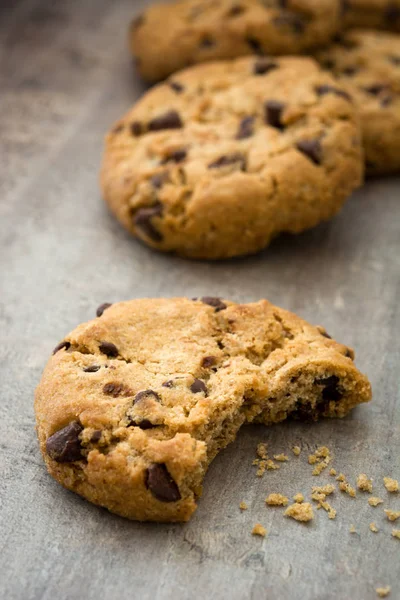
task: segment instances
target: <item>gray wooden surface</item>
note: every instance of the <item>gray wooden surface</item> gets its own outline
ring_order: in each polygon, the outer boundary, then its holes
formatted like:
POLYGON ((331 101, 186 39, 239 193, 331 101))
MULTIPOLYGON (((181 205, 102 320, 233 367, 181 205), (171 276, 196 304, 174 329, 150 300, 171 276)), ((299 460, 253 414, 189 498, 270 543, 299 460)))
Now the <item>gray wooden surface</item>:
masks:
POLYGON ((156 254, 130 238, 108 214, 98 193, 97 176, 103 134, 144 89, 135 77, 125 46, 125 30, 133 12, 146 3, 133 0, 0 1, 0 224, 1 228, 0 361, 1 376, 0 461, 0 596, 5 599, 183 599, 189 598, 294 600, 373 599, 376 585, 392 585, 391 599, 400 598, 400 542, 392 537, 381 507, 372 509, 361 494, 354 500, 336 493, 337 520, 331 522, 321 510, 309 527, 284 519, 280 509, 266 509, 263 498, 271 491, 307 493, 315 483, 304 456, 318 444, 327 444, 335 454, 335 466, 351 478, 364 470, 377 481, 376 493, 400 510, 400 496, 389 500, 380 479, 386 473, 400 478, 400 399, 399 394, 400 308, 400 179, 373 180, 350 200, 339 218, 299 237, 283 237, 264 253, 248 259, 213 264, 190 262, 156 254), (219 295, 246 302, 264 297, 326 327, 335 337, 357 349, 358 365, 370 375, 375 393, 373 403, 340 422, 324 422, 314 426, 291 423, 272 428, 250 427, 212 464, 197 513, 187 525, 138 524, 125 521, 89 504, 61 488, 45 472, 34 433, 33 393, 51 349, 73 326, 92 317, 99 303, 142 296, 219 295), (301 443, 305 454, 258 480, 251 465, 257 442, 267 440, 274 452, 287 451, 292 443, 301 443), (261 522, 270 532, 265 540, 249 535, 254 523, 261 522), (373 519, 381 529, 376 535, 367 527, 373 519), (237 506, 244 499, 250 508, 242 514, 237 506), (353 522, 359 534, 348 533, 353 522))

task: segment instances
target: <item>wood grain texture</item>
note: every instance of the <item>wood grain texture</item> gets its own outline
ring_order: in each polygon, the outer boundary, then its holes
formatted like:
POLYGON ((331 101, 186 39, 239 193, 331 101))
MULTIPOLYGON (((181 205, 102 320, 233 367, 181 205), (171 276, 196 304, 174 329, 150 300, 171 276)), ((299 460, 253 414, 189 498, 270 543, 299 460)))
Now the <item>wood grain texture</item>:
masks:
POLYGON ((384 519, 383 506, 372 509, 362 493, 354 500, 338 494, 332 502, 339 512, 335 522, 319 511, 310 527, 283 518, 281 510, 265 507, 264 499, 269 492, 307 493, 316 482, 304 457, 319 444, 327 444, 336 456, 334 466, 347 474, 353 484, 358 473, 365 472, 374 479, 387 507, 400 510, 400 496, 388 498, 380 478, 386 474, 400 479, 400 404, 399 381, 400 341, 400 179, 373 180, 350 200, 337 219, 301 236, 280 238, 270 249, 255 257, 213 264, 186 261, 156 254, 129 237, 109 215, 98 193, 97 174, 104 133, 145 88, 135 77, 125 43, 126 28, 133 13, 146 3, 135 0, 6 1, 0 4, 0 249, 1 253, 0 336, 1 377, 0 462, 0 597, 10 600, 131 599, 182 600, 186 598, 296 600, 373 600, 376 586, 392 585, 391 599, 400 598, 400 544, 390 536, 391 525, 384 519), (292 423, 270 428, 250 427, 212 464, 198 511, 189 525, 164 525, 129 523, 87 503, 51 481, 42 463, 34 431, 33 393, 51 349, 65 333, 94 315, 98 304, 136 297, 219 295, 243 302, 266 298, 326 328, 339 340, 356 348, 359 367, 370 375, 375 394, 373 403, 340 422, 324 422, 314 426, 292 423), (266 440, 274 452, 287 451, 294 442, 304 446, 304 454, 258 480, 251 465, 257 442, 266 440), (270 533, 264 540, 250 535, 254 523, 261 522, 270 533), (381 528, 376 536, 367 529, 372 520, 381 528), (250 508, 241 514, 238 504, 244 499, 250 508), (352 522, 359 534, 348 534, 352 522))

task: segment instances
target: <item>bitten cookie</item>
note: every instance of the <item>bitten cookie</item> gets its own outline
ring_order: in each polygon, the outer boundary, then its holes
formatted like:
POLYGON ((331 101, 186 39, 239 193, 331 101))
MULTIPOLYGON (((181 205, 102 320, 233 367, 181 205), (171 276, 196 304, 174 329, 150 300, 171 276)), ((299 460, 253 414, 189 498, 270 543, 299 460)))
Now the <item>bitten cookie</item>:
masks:
POLYGON ((317 55, 320 63, 334 74, 343 88, 352 96, 360 114, 366 157, 368 174, 386 174, 400 171, 400 35, 364 30, 355 30, 344 35, 339 42, 317 55))
POLYGON ((99 505, 130 519, 161 521, 186 521, 195 510, 207 467, 219 451, 234 440, 240 425, 257 420, 274 424, 288 417, 316 420, 320 417, 344 417, 356 404, 369 401, 371 394, 369 382, 355 367, 353 351, 329 338, 324 329, 312 326, 293 314, 276 307, 264 300, 253 304, 236 304, 210 296, 196 300, 178 299, 137 300, 99 307, 97 319, 79 326, 58 345, 45 370, 36 392, 35 407, 40 445, 49 472, 63 485, 99 505))
POLYGON ((131 50, 136 59, 138 69, 144 78, 151 81, 163 79, 176 71, 196 63, 233 58, 250 54, 271 55, 297 54, 328 43, 340 27, 340 0, 185 0, 178 2, 155 4, 133 20, 129 34, 131 50))
POLYGON ((342 0, 342 9, 346 27, 360 27, 400 31, 400 0, 342 0))
POLYGON ((357 115, 351 98, 329 74, 323 72, 314 60, 307 58, 262 58, 252 57, 197 66, 177 74, 170 80, 153 88, 115 126, 107 138, 101 180, 104 197, 112 211, 129 231, 154 248, 192 258, 219 259, 261 251, 280 232, 298 233, 334 216, 349 195, 362 182, 363 162, 357 115))

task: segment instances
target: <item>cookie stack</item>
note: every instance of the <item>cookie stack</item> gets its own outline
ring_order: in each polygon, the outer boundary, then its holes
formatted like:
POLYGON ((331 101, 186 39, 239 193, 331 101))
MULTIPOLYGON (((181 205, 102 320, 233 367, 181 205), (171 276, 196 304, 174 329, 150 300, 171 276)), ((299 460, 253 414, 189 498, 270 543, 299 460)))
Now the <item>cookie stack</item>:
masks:
MULTIPOLYGON (((115 124, 107 137, 101 180, 104 198, 119 221, 133 234, 152 248, 194 259, 221 259, 259 252, 280 232, 298 233, 334 216, 367 175, 400 172, 400 37, 391 31, 400 31, 400 0, 182 0, 153 6, 132 21, 129 40, 140 74, 150 82, 160 81, 115 124)), ((36 393, 36 411, 40 444, 50 473, 66 487, 123 516, 139 520, 186 521, 195 510, 205 472, 216 454, 234 439, 242 424, 254 422, 273 424, 288 418, 315 420, 321 417, 344 417, 353 407, 371 399, 370 383, 354 366, 354 351, 332 340, 326 331, 266 302, 238 304, 215 297, 137 300, 99 307, 96 319, 78 327, 57 346, 36 393)))

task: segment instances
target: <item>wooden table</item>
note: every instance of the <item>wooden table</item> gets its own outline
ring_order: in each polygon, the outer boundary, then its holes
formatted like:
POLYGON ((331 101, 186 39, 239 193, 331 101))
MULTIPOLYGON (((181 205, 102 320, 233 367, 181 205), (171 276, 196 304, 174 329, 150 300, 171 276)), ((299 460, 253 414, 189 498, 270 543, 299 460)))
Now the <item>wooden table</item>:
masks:
POLYGON ((352 481, 363 471, 373 478, 386 506, 400 510, 400 495, 389 497, 382 484, 383 474, 400 478, 400 409, 399 386, 400 332, 400 179, 372 180, 348 202, 340 217, 301 236, 279 238, 268 251, 251 258, 220 263, 191 262, 153 252, 128 236, 107 212, 98 192, 97 176, 104 132, 145 89, 136 77, 125 44, 126 29, 132 14, 146 3, 133 0, 2 1, 0 7, 0 195, 1 257, 0 334, 2 415, 0 421, 2 456, 0 467, 1 526, 0 545, 0 596, 7 600, 187 599, 366 600, 375 598, 377 585, 392 585, 391 599, 400 598, 400 542, 390 535, 393 525, 384 518, 383 507, 371 508, 361 492, 355 500, 337 492, 332 502, 339 514, 333 521, 321 510, 307 527, 283 517, 281 509, 266 508, 264 498, 271 491, 309 494, 311 486, 328 481, 330 476, 312 477, 306 456, 318 445, 327 445, 335 455, 334 466, 352 481), (357 349, 359 367, 370 375, 375 394, 373 403, 356 411, 349 419, 310 425, 289 422, 272 428, 247 427, 211 467, 199 508, 192 521, 185 525, 143 524, 122 520, 65 491, 46 474, 34 433, 33 393, 51 349, 70 329, 92 317, 99 303, 136 297, 173 296, 219 295, 243 302, 265 297, 317 324, 324 324, 332 336, 357 349), (286 452, 297 442, 304 448, 301 456, 258 479, 251 464, 258 441, 268 441, 272 452, 286 452), (264 539, 250 535, 251 528, 260 521, 270 534, 264 539), (368 529, 373 520, 381 530, 376 535, 368 529), (246 512, 238 509, 242 499, 250 506, 246 512), (358 533, 348 533, 353 523, 358 533))

